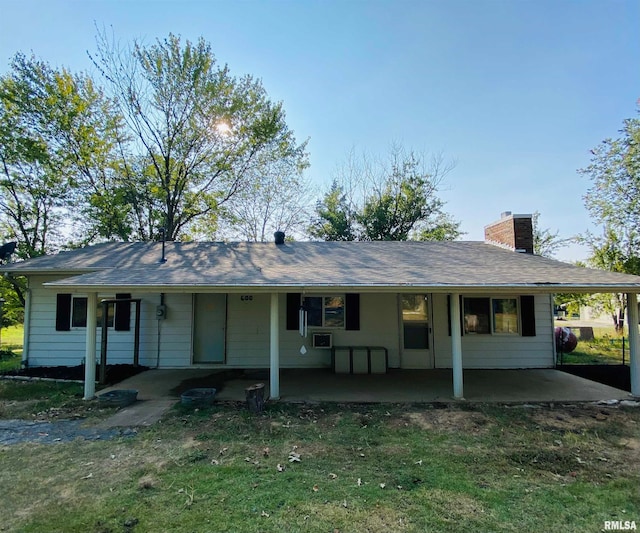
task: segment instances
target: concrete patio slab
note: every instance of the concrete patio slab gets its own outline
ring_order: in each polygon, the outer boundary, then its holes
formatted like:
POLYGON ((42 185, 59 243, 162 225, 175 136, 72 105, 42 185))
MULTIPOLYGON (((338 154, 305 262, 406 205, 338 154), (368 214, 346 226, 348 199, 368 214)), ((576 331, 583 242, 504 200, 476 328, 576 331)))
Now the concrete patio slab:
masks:
MULTIPOLYGON (((319 369, 307 370, 286 369, 281 371, 280 384, 281 402, 352 402, 411 403, 454 402, 452 387, 452 371, 447 369, 425 370, 391 370, 388 374, 366 375, 354 375, 334 374, 328 370, 319 369)), ((464 371, 465 400, 471 402, 508 403, 561 402, 589 402, 631 399, 631 393, 553 369, 517 370, 469 370, 464 371)), ((137 389, 139 401, 119 411, 104 423, 105 427, 128 426, 147 426, 159 420, 179 399, 179 395, 171 391, 187 380, 198 379, 202 381, 219 381, 220 376, 210 369, 168 369, 164 370, 148 370, 99 393, 115 389, 137 389)), ((265 398, 269 395, 268 371, 248 373, 240 378, 227 380, 216 396, 217 401, 245 401, 245 389, 258 382, 265 383, 265 398)))
MULTIPOLYGON (((434 370, 391 371, 387 374, 365 375, 334 374, 328 371, 316 370, 286 370, 281 373, 280 385, 281 401, 376 402, 406 403, 453 402, 452 370, 439 369, 434 370)), ((464 370, 464 382, 465 400, 476 402, 506 403, 541 402, 584 402, 614 399, 627 399, 631 397, 628 392, 552 369, 526 370, 470 370, 464 370)), ((227 381, 224 388, 217 397, 221 400, 244 400, 244 388, 252 383, 245 379, 227 381)), ((268 394, 268 380, 265 380, 266 394, 268 394)))

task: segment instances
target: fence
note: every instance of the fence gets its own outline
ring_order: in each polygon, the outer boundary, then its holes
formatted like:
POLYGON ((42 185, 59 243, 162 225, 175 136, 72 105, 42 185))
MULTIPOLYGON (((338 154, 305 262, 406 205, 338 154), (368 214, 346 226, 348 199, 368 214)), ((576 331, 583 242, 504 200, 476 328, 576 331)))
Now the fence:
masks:
POLYGON ((562 365, 567 364, 624 365, 629 365, 629 353, 628 338, 608 331, 596 336, 592 327, 575 327, 570 329, 577 339, 577 344, 574 349, 572 343, 556 338, 557 364, 562 365))

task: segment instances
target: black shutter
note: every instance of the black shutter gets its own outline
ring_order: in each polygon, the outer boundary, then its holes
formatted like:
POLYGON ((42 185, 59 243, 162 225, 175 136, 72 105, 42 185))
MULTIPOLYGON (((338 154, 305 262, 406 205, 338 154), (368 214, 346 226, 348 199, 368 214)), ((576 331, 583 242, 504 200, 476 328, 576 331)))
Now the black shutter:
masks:
POLYGON ((524 295, 520 297, 520 305, 522 328, 522 336, 536 336, 535 309, 535 299, 533 295, 524 295))
POLYGON ((301 293, 287 293, 286 298, 286 330, 298 330, 300 326, 299 321, 299 313, 301 302, 301 293))
POLYGON ((56 317, 56 331, 70 331, 71 321, 71 306, 72 294, 57 294, 56 317))
POLYGON ((360 295, 356 293, 349 293, 345 295, 345 330, 360 330, 360 295))
MULTIPOLYGON (((130 331, 131 306, 131 302, 125 301, 127 302, 115 302, 115 331, 130 331)), ((121 293, 116 295, 116 299, 121 299, 125 300, 131 298, 131 294, 121 293)))
MULTIPOLYGON (((451 328, 451 295, 447 295, 447 314, 448 330, 448 334, 450 337, 452 333, 451 328)), ((461 314, 460 319, 461 327, 460 332, 461 330, 461 336, 464 336, 464 318, 463 320, 464 313, 463 302, 463 298, 464 297, 460 296, 460 312, 461 314)))

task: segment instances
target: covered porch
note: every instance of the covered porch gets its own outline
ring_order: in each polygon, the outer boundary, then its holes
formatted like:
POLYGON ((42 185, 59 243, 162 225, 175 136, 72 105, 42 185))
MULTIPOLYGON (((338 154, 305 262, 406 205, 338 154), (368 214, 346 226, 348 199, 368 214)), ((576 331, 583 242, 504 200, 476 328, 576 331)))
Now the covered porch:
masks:
MULTIPOLYGON (((327 369, 285 369, 280 372, 280 401, 291 402, 423 403, 454 402, 451 385, 452 373, 451 369, 419 370, 393 370, 386 374, 335 374, 327 369)), ((584 402, 632 398, 628 392, 552 369, 492 370, 464 370, 465 401, 489 403, 584 402)), ((265 383, 265 397, 270 397, 268 369, 239 374, 229 377, 225 373, 202 369, 187 369, 163 370, 148 370, 122 382, 112 388, 124 389, 133 388, 139 390, 139 400, 178 400, 181 391, 191 387, 214 387, 218 389, 216 401, 245 401, 245 388, 257 383, 265 383)))
MULTIPOLYGON (((395 370, 383 375, 378 374, 360 375, 333 374, 329 369, 286 369, 281 371, 279 402, 401 403, 406 404, 460 403, 453 398, 451 387, 452 371, 443 369, 433 370, 395 370)), ((265 383, 265 398, 270 398, 268 370, 239 374, 228 379, 224 372, 190 368, 192 369, 158 369, 146 371, 100 392, 116 389, 137 389, 139 402, 120 410, 104 424, 109 427, 120 426, 147 426, 156 422, 179 401, 181 392, 195 387, 213 387, 218 389, 215 401, 245 402, 245 388, 258 383, 265 383)), ((526 370, 465 370, 466 402, 506 404, 565 403, 591 402, 633 399, 628 392, 552 369, 526 370)))

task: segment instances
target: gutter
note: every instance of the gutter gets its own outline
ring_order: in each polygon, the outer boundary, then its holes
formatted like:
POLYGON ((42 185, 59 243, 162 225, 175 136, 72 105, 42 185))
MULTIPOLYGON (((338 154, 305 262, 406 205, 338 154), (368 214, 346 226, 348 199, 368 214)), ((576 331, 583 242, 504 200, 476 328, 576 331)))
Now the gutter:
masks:
POLYGON ((368 293, 425 291, 433 293, 446 293, 481 294, 492 293, 509 294, 526 292, 532 294, 554 294, 566 292, 593 293, 633 292, 640 293, 640 283, 603 285, 599 284, 588 285, 584 284, 539 283, 493 284, 464 285, 399 283, 393 284, 359 284, 343 285, 321 284, 293 284, 271 285, 262 284, 256 285, 242 284, 200 285, 195 284, 173 285, 113 285, 109 284, 99 285, 85 285, 60 282, 45 282, 44 287, 72 292, 125 290, 133 292, 174 293, 197 292, 203 293, 212 292, 242 293, 248 291, 255 293, 328 291, 368 293))

